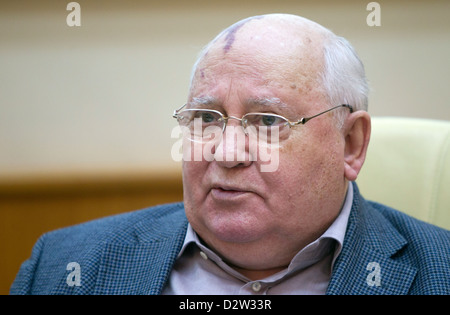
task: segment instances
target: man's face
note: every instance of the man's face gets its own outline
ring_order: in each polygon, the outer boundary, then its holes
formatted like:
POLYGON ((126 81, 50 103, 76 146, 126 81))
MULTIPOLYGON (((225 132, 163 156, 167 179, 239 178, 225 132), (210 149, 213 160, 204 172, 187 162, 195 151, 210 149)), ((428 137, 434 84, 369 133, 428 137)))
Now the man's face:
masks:
MULTIPOLYGON (((228 261, 237 266, 259 268, 265 268, 286 263, 296 252, 322 234, 338 214, 344 198, 346 186, 344 175, 344 140, 331 114, 325 114, 310 121, 306 124, 291 128, 289 138, 280 142, 277 147, 272 148, 271 156, 278 159, 275 170, 261 173, 262 160, 249 160, 252 153, 248 145, 244 148, 246 161, 220 159, 209 161, 183 161, 183 177, 185 209, 189 221, 202 240, 212 247, 228 261)), ((316 114, 329 107, 317 77, 322 66, 321 57, 314 57, 316 49, 303 48, 295 60, 286 56, 286 46, 263 49, 257 42, 251 47, 243 40, 241 45, 237 42, 231 51, 218 46, 210 50, 198 67, 194 78, 188 101, 189 106, 218 110, 226 116, 241 117, 248 112, 268 112, 281 115, 293 121, 316 114), (195 104, 199 100, 208 100, 207 104, 195 104), (272 100, 265 103, 260 100, 272 100)), ((229 120, 223 139, 231 132, 242 137, 239 121, 229 120)), ((240 149, 235 143, 222 140, 219 145, 224 155, 240 149)), ((236 151, 229 156, 238 156, 236 151)))

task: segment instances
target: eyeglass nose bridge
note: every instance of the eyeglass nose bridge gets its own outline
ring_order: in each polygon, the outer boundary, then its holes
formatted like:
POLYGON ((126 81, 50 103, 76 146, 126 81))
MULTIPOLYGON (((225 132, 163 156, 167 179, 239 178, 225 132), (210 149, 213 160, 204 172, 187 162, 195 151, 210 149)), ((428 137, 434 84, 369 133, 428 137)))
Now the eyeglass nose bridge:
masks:
POLYGON ((242 118, 240 118, 233 116, 223 116, 223 118, 222 118, 224 122, 222 133, 223 131, 224 133, 229 119, 234 119, 240 121, 240 124, 243 129, 244 132, 247 137, 248 135, 247 126, 248 128, 247 122, 247 118, 246 120, 244 115, 242 118))

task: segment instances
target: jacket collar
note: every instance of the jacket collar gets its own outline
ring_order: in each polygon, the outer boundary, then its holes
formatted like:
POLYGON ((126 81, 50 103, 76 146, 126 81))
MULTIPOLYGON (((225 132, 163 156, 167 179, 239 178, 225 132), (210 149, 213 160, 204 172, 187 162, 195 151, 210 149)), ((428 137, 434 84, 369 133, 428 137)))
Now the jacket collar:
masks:
POLYGON ((389 221, 360 195, 357 185, 353 182, 354 197, 342 251, 336 261, 328 289, 326 294, 379 294, 383 295, 398 294, 407 294, 416 274, 416 269, 395 260, 394 255, 400 251, 407 244, 406 240, 389 221))

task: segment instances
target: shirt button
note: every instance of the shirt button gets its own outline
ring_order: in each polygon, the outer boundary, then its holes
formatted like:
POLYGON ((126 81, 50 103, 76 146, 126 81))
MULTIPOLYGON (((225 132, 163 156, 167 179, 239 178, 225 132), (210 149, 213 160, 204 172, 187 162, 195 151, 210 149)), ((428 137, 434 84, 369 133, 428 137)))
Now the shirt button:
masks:
POLYGON ((254 282, 252 285, 252 290, 256 292, 259 292, 261 288, 261 283, 259 282, 254 282))
POLYGON ((200 251, 200 256, 205 260, 209 259, 208 258, 208 256, 202 251, 200 251))

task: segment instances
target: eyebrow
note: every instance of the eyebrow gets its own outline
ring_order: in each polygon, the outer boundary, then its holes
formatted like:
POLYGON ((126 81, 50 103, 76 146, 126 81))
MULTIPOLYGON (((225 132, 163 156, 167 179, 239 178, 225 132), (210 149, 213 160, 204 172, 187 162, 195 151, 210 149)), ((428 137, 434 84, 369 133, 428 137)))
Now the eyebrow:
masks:
MULTIPOLYGON (((251 106, 267 107, 267 110, 272 109, 278 109, 282 113, 290 114, 294 114, 290 106, 283 102, 280 98, 274 97, 257 97, 253 98, 248 98, 244 103, 245 106, 253 107, 251 106)), ((204 97, 194 97, 191 102, 186 105, 191 108, 195 108, 201 106, 208 108, 214 108, 222 103, 216 98, 211 96, 206 96, 204 97)))
POLYGON ((267 110, 271 109, 270 110, 282 115, 285 116, 293 117, 298 116, 291 106, 285 103, 280 99, 276 97, 270 97, 264 98, 266 97, 258 98, 260 97, 256 98, 248 99, 247 103, 251 106, 252 105, 260 106, 264 107, 267 106, 267 110))
POLYGON ((217 104, 219 103, 218 99, 214 97, 208 96, 206 97, 195 97, 189 102, 187 104, 188 107, 197 107, 201 105, 201 106, 212 107, 217 104))
POLYGON ((281 99, 274 97, 270 97, 272 98, 254 98, 247 100, 247 103, 250 105, 268 106, 273 107, 277 107, 281 109, 287 109, 288 107, 288 105, 281 101, 281 99))

